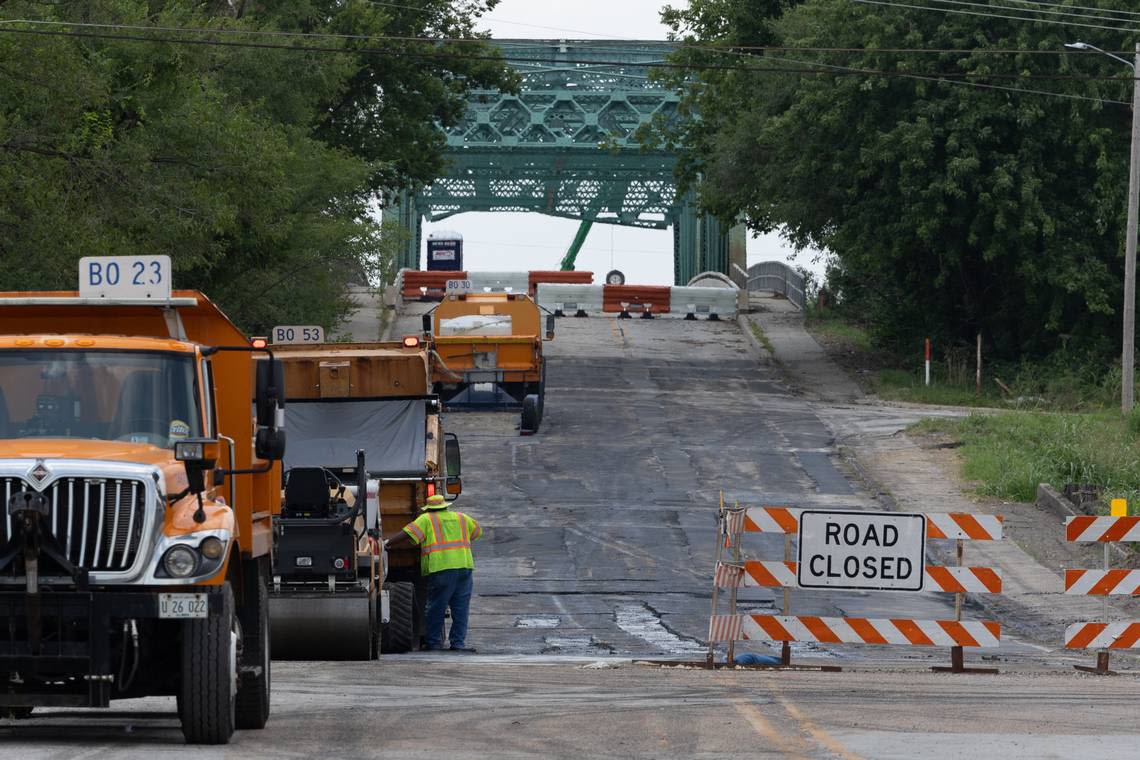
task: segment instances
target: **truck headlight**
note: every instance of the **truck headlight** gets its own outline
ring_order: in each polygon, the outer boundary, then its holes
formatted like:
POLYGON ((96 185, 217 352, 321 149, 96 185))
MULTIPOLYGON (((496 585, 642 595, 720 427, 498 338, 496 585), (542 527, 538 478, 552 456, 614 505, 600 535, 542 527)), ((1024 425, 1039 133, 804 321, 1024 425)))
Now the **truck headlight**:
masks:
POLYGON ((224 544, 217 536, 209 536, 202 541, 199 547, 199 551, 205 559, 216 560, 222 556, 224 549, 224 544))
POLYGON ((193 549, 183 545, 177 545, 170 548, 163 557, 163 565, 166 571, 171 577, 180 578, 188 577, 194 574, 198 564, 198 558, 193 549))

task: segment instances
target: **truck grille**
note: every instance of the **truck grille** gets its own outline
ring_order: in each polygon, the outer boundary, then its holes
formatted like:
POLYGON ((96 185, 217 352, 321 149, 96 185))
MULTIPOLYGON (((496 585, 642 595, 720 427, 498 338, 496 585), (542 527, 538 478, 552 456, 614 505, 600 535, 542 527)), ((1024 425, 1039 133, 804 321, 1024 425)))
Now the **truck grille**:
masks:
MULTIPOLYGON (((115 572, 129 569, 135 562, 142 540, 147 502, 145 482, 139 480, 114 478, 63 478, 57 480, 43 492, 50 504, 50 514, 46 523, 73 564, 91 571, 115 572)), ((7 514, 6 506, 10 496, 23 490, 34 490, 25 480, 15 477, 1 477, 0 492, 4 498, 4 518, 0 523, 0 546, 5 545, 12 534, 14 518, 7 514)))

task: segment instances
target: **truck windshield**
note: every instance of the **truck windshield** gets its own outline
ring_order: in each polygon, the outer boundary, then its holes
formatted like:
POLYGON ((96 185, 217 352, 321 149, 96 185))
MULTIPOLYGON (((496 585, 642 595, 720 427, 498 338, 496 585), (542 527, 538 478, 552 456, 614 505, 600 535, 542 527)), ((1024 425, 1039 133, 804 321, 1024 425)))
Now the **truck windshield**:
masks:
POLYGON ((0 438, 42 437, 98 439, 152 444, 166 449, 178 439, 202 434, 193 356, 184 354, 137 351, 52 350, 0 350, 0 438))

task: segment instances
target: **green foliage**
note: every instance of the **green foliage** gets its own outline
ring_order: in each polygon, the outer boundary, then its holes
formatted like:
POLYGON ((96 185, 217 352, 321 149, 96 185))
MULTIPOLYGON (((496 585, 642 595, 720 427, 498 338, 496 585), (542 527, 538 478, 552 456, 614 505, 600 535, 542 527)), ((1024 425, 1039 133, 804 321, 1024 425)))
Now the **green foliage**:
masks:
POLYGON ((805 304, 804 314, 805 325, 812 334, 825 336, 830 339, 841 341, 852 350, 867 352, 872 349, 871 339, 866 329, 835 310, 826 306, 821 306, 809 299, 805 304))
MULTIPOLYGON (((943 344, 970 343, 980 330, 995 358, 1041 357, 1059 350, 1067 338, 1098 356, 1111 353, 1118 344, 1129 119, 1125 106, 1023 93, 961 83, 964 74, 1003 76, 1009 79, 970 79, 976 84, 1052 91, 1075 96, 1129 101, 1131 83, 1120 63, 1096 55, 997 55, 986 50, 1061 51, 1069 36, 1057 25, 865 5, 839 0, 755 3, 750 0, 693 0, 687 8, 664 13, 680 39, 701 43, 676 54, 680 63, 748 64, 766 71, 695 70, 673 77, 688 92, 683 110, 700 113, 699 124, 659 127, 656 140, 689 145, 680 168, 686 180, 699 183, 703 206, 727 220, 743 214, 754 231, 784 229, 795 244, 830 249, 838 259, 827 283, 832 296, 872 325, 875 342, 901 352, 928 336, 943 344), (717 51, 715 47, 773 45, 855 50, 851 52, 717 51), (1123 81, 1037 80, 1030 75, 1125 77, 1123 81), (970 51, 929 54, 883 52, 890 48, 970 51), (824 69, 827 73, 772 73, 781 69, 824 69), (886 76, 852 73, 850 69, 889 72, 886 76)), ((1087 41, 1109 50, 1129 49, 1132 40, 1124 31, 1082 30, 1087 41)), ((1118 0, 1104 7, 1129 8, 1118 0)))
POLYGON ((1024 412, 993 415, 977 414, 958 419, 926 420, 911 428, 916 431, 948 434, 962 442, 963 475, 979 482, 978 493, 1003 499, 1033 501, 1038 483, 1048 483, 1059 489, 1067 483, 1104 485, 1106 498, 1122 496, 1133 500, 1140 491, 1140 441, 1134 431, 1134 423, 1116 413, 1084 414, 1037 414, 1024 412))
MULTIPOLYGON (((425 0, 417 13, 356 0, 280 0, 256 3, 201 3, 188 1, 98 0, 91 2, 8 2, 0 6, 0 20, 23 19, 228 30, 225 34, 129 30, 129 35, 325 48, 319 51, 113 40, 67 33, 92 31, 63 26, 49 28, 58 35, 12 33, 46 28, 7 23, 0 37, 0 290, 74 289, 77 258, 86 255, 171 254, 177 286, 203 289, 249 332, 263 332, 276 323, 315 323, 331 330, 346 313, 345 283, 379 283, 390 264, 400 236, 380 227, 374 193, 427 183, 440 166, 442 144, 436 122, 454 123, 469 88, 511 84, 501 61, 421 57, 439 51, 429 42, 386 43, 378 35, 413 37, 467 32, 477 15, 495 3, 425 0), (232 33, 276 30, 376 35, 375 39, 260 37, 232 33)), ((486 55, 481 42, 465 50, 486 55)))

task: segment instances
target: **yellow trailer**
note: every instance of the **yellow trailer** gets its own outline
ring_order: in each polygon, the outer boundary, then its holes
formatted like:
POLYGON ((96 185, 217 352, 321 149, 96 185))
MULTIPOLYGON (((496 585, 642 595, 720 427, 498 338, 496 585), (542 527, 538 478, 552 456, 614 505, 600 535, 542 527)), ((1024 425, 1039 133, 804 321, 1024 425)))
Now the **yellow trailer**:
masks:
POLYGON ((543 340, 552 340, 554 336, 554 316, 546 315, 544 332, 541 308, 526 294, 503 293, 449 294, 432 313, 424 316, 424 336, 432 341, 436 356, 432 375, 434 390, 448 407, 471 408, 522 408, 521 431, 526 434, 536 433, 544 411, 546 376, 546 364, 543 354, 543 340))

